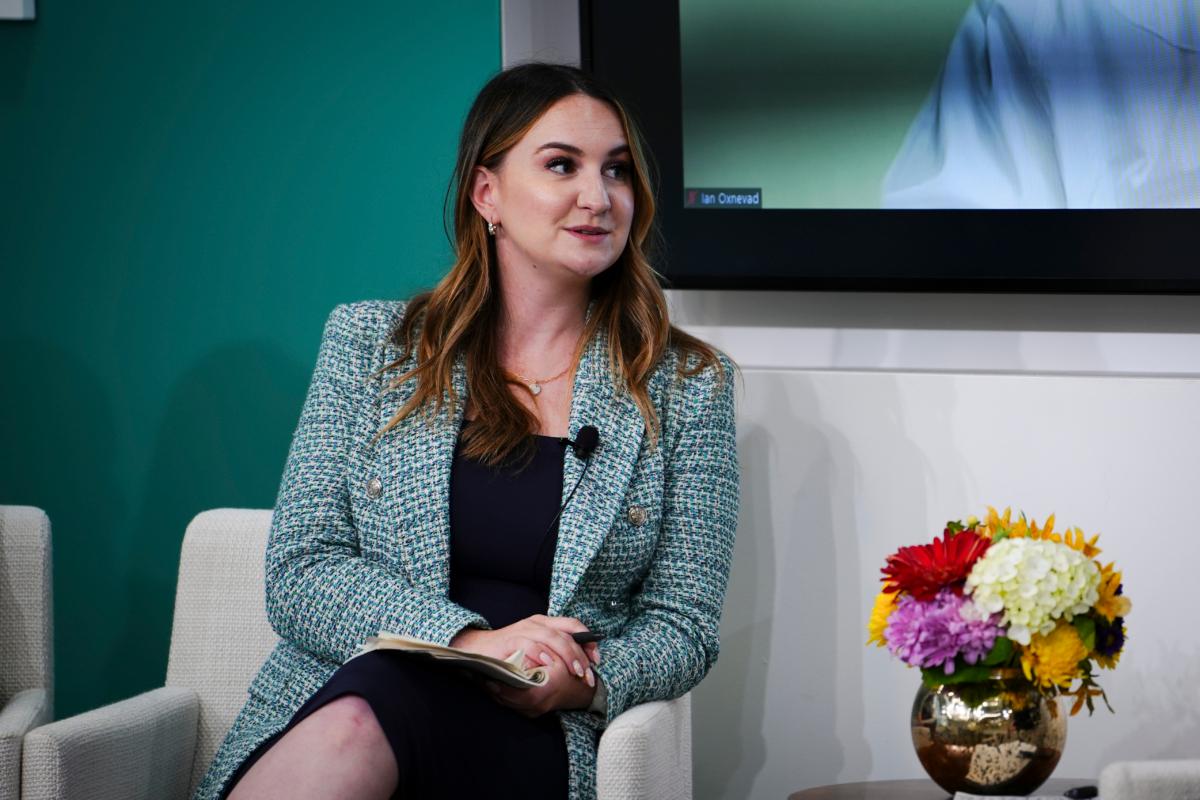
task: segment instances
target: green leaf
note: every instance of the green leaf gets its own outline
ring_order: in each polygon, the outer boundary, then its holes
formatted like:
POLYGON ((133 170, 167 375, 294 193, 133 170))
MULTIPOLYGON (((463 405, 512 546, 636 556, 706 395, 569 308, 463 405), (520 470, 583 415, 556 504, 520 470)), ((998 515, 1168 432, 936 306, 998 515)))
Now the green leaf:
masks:
POLYGON ((956 662, 956 671, 947 676, 941 668, 925 668, 921 669, 923 681, 927 687, 934 688, 940 685, 949 685, 987 681, 991 673, 991 668, 983 665, 966 665, 956 662))
POLYGON ((1007 529, 1001 528, 994 532, 991 538, 993 543, 1009 538, 1009 532, 1007 529))
POLYGON ((980 663, 985 666, 992 667, 1000 666, 1006 664, 1013 655, 1013 646, 1011 640, 1006 637, 1001 636, 996 639, 992 648, 980 663))
POLYGON ((929 669, 921 668, 922 682, 928 689, 935 689, 944 683, 942 669, 929 669))
POLYGON ((1095 649, 1095 620, 1089 616, 1076 616, 1073 620, 1073 624, 1085 647, 1089 653, 1095 649))

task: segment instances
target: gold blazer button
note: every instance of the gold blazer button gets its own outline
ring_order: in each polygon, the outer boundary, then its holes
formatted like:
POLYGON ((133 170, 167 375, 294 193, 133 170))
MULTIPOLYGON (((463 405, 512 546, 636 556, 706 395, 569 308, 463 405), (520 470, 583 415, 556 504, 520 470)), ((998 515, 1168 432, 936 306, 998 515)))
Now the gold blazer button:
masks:
POLYGON ((376 498, 380 496, 382 489, 382 482, 377 478, 372 478, 367 482, 366 489, 367 496, 371 498, 376 498))
POLYGON ((647 513, 645 509, 639 506, 631 506, 627 512, 627 518, 629 522, 635 526, 640 526, 644 524, 647 518, 647 513))

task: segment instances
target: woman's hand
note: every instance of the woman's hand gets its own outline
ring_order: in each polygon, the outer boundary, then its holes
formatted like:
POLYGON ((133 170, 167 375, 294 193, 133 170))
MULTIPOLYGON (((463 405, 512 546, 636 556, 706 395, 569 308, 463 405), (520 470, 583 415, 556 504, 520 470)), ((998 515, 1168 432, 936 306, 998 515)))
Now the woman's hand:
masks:
POLYGON ((597 643, 578 645, 571 637, 572 633, 587 631, 587 627, 577 619, 570 617, 551 617, 543 615, 534 615, 497 630, 466 628, 459 632, 449 643, 453 647, 502 659, 506 659, 518 650, 522 650, 525 657, 523 666, 527 669, 540 665, 551 668, 556 664, 562 667, 562 683, 573 676, 575 682, 592 687, 588 689, 589 700, 595 683, 589 663, 599 663, 599 652, 597 643))
POLYGON ((537 717, 554 710, 577 709, 587 708, 591 703, 595 690, 595 678, 589 666, 585 666, 587 678, 586 682, 567 672, 564 664, 557 660, 547 667, 547 681, 542 685, 530 688, 517 688, 491 681, 484 682, 495 701, 528 717, 537 717))

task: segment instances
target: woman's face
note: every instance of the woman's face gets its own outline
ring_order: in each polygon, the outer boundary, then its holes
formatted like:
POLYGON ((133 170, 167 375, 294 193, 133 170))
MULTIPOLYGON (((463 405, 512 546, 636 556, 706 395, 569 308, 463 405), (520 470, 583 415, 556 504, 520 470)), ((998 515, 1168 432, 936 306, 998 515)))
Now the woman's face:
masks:
POLYGON ((628 239, 634 208, 632 161, 622 125, 609 104, 584 95, 572 95, 553 104, 508 153, 496 171, 478 168, 472 198, 485 219, 500 224, 496 237, 497 253, 503 268, 547 270, 553 278, 592 278, 612 265, 623 251, 628 239))

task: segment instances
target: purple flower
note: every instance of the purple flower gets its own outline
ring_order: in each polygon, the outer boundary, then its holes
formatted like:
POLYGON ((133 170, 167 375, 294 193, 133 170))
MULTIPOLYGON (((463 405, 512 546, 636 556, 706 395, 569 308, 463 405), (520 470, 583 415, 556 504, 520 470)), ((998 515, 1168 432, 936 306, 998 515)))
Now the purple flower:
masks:
POLYGON ((956 656, 962 655, 967 664, 975 664, 991 650, 997 636, 1001 635, 1000 614, 987 615, 978 609, 969 598, 957 595, 952 590, 944 589, 931 601, 922 602, 909 595, 901 596, 884 633, 889 650, 906 663, 923 668, 941 666, 946 674, 954 673, 956 656))
POLYGON ((1103 656, 1112 657, 1120 653, 1124 645, 1125 640, 1124 621, 1123 617, 1117 617, 1110 623, 1101 616, 1096 619, 1095 640, 1095 651, 1103 656))

